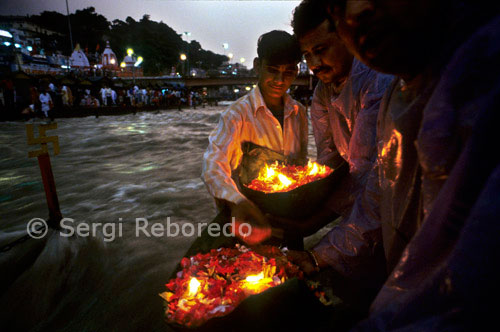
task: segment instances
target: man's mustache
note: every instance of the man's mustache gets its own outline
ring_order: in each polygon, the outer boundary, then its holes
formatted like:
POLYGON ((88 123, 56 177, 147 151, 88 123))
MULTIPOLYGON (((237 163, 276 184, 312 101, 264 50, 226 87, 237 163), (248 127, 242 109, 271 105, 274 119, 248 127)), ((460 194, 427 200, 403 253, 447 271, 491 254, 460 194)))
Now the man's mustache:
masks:
POLYGON ((327 71, 331 68, 327 66, 320 66, 322 67, 315 68, 313 71, 314 75, 318 75, 320 72, 325 71, 327 71))

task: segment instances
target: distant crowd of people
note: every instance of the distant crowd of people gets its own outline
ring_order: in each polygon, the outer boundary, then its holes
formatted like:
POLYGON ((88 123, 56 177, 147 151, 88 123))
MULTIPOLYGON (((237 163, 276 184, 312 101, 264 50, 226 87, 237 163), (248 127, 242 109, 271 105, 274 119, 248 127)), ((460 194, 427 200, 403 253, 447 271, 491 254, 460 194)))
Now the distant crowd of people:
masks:
POLYGON ((104 85, 100 87, 91 86, 87 87, 78 86, 74 87, 63 84, 30 84, 26 86, 16 86, 12 80, 6 79, 1 82, 0 89, 0 109, 3 116, 9 113, 10 117, 17 118, 21 115, 26 119, 35 116, 48 118, 53 116, 55 112, 86 107, 147 107, 151 106, 171 108, 194 107, 208 103, 206 96, 202 93, 185 89, 140 87, 136 85, 126 88, 104 85))

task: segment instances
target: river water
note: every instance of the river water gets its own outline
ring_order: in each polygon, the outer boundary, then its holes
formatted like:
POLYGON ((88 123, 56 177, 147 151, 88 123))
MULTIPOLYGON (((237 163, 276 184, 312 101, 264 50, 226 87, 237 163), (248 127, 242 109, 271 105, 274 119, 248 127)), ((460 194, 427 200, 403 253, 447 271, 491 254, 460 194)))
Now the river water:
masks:
MULTIPOLYGON (((67 218, 66 226, 74 228, 80 224, 97 225, 95 232, 91 229, 86 232, 90 236, 76 237, 63 237, 50 231, 40 244, 42 251, 35 263, 12 284, 4 285, 0 294, 0 330, 33 331, 168 331, 163 319, 163 301, 157 294, 164 291, 164 286, 177 263, 196 237, 196 233, 192 236, 169 236, 167 226, 175 223, 181 226, 187 223, 196 224, 210 222, 215 215, 214 205, 200 178, 202 157, 208 142, 208 135, 215 126, 224 106, 182 110, 167 110, 156 113, 137 113, 136 115, 57 119, 58 129, 46 133, 59 136, 60 154, 54 157, 50 146, 52 164, 62 215, 67 218), (149 226, 155 223, 163 225, 163 236, 157 236, 149 226), (137 222, 144 227, 145 221, 137 218, 148 220, 148 227, 137 234, 137 222), (114 234, 109 224, 106 229, 98 225, 112 223, 117 226, 114 234), (117 234, 119 223, 123 229, 117 234)), ((28 158, 28 152, 38 148, 26 144, 25 123, 21 122, 0 123, 1 158, 0 163, 0 245, 25 234, 27 223, 34 218, 47 219, 48 213, 39 169, 36 158, 28 158)), ((39 240, 29 240, 17 249, 21 253, 23 248, 39 240)), ((309 150, 315 156, 313 140, 311 135, 309 150)))

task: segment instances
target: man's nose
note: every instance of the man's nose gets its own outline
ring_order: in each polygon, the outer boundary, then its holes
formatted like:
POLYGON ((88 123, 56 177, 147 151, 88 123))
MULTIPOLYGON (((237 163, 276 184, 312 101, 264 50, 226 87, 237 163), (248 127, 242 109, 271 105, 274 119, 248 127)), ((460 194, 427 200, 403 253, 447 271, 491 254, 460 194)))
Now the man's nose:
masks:
POLYGON ((365 19, 373 14, 374 10, 374 6, 372 1, 368 0, 348 0, 346 4, 345 15, 345 21, 348 25, 353 26, 357 26, 365 19))
POLYGON ((310 69, 314 71, 317 68, 321 66, 321 59, 319 56, 313 55, 309 55, 306 59, 307 64, 309 68, 310 69))
POLYGON ((284 81, 284 77, 283 72, 279 71, 278 72, 274 74, 273 80, 276 82, 282 82, 284 81))

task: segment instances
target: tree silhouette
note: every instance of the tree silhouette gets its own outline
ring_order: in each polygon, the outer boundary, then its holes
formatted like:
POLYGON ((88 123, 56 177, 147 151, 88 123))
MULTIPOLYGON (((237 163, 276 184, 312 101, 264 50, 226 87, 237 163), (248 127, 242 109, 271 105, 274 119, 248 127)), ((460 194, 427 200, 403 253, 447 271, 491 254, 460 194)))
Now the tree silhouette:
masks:
MULTIPOLYGON (((215 68, 223 62, 228 60, 226 56, 214 53, 203 49, 201 44, 195 40, 188 43, 182 39, 180 34, 164 23, 150 20, 150 16, 145 14, 139 22, 128 16, 125 21, 117 20, 110 22, 102 15, 96 13, 94 7, 89 7, 70 15, 74 44, 79 43, 83 49, 87 49, 89 53, 102 52, 108 40, 109 41, 120 62, 126 54, 127 48, 132 48, 136 55, 140 55, 145 59, 142 65, 145 75, 154 75, 170 73, 171 68, 180 66, 179 55, 185 52, 189 57, 190 67, 200 67, 207 70, 215 68)), ((45 11, 38 15, 34 15, 30 17, 33 22, 48 29, 58 32, 62 36, 41 36, 42 45, 48 53, 59 51, 66 55, 70 54, 68 31, 67 16, 57 12, 45 11)))

